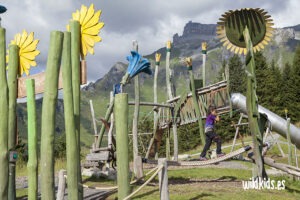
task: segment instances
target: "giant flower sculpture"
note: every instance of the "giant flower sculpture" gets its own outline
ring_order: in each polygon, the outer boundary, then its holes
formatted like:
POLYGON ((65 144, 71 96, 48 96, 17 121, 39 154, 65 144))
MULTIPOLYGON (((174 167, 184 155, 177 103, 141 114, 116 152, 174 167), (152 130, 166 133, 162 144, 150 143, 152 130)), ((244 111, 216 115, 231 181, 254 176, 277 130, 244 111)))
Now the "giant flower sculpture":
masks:
MULTIPOLYGON (((94 54, 94 47, 95 43, 99 42, 103 39, 98 35, 100 32, 101 28, 103 28, 104 24, 103 22, 99 22, 100 17, 101 13, 101 10, 96 11, 94 10, 94 6, 92 3, 88 9, 86 5, 82 5, 80 11, 78 10, 72 14, 72 19, 75 20, 79 21, 79 22, 81 26, 81 57, 84 61, 88 51, 90 54, 94 54)), ((69 30, 69 26, 67 26, 68 31, 69 30)))
POLYGON ((142 72, 146 73, 150 75, 152 74, 152 72, 150 68, 150 63, 148 59, 142 57, 139 53, 135 51, 131 51, 131 55, 127 56, 127 61, 128 59, 129 63, 126 74, 124 75, 122 79, 121 84, 124 85, 130 81, 133 77, 142 72))
MULTIPOLYGON (((20 33, 19 33, 15 35, 14 40, 11 41, 11 44, 16 44, 19 48, 19 73, 18 71, 19 76, 21 76, 25 73, 27 75, 29 75, 29 71, 31 67, 32 66, 36 66, 37 64, 35 60, 36 56, 40 54, 40 50, 36 50, 39 40, 38 39, 34 40, 34 33, 32 32, 28 34, 24 29, 21 35, 20 33)), ((6 60, 8 61, 8 55, 6 60)))

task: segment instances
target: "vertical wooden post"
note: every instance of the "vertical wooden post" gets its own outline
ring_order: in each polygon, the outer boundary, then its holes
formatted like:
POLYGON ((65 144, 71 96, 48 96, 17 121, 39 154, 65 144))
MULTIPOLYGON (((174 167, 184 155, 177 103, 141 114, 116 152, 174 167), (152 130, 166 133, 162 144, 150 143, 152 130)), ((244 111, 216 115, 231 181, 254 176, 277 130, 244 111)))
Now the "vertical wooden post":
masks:
POLYGON ((290 118, 288 118, 287 121, 287 134, 288 150, 288 164, 291 165, 292 165, 292 145, 290 135, 290 118))
MULTIPOLYGON (((66 180, 65 176, 66 170, 63 170, 63 169, 59 171, 58 180, 59 178, 58 185, 58 189, 57 196, 56 200, 64 200, 65 188, 66 184, 66 180)), ((68 197, 69 198, 70 198, 69 194, 68 197)))
POLYGON ((7 200, 8 198, 8 176, 9 172, 8 165, 8 117, 7 119, 8 113, 8 89, 6 75, 6 66, 5 62, 6 50, 6 42, 5 35, 6 31, 5 29, 0 27, 0 98, 0 152, 0 199, 7 200))
POLYGON ((207 48, 207 44, 206 42, 202 42, 202 56, 203 60, 202 71, 203 87, 207 86, 206 85, 206 60, 207 48))
MULTIPOLYGON (((135 101, 134 112, 132 130, 133 148, 134 168, 134 173, 137 178, 141 178, 139 177, 137 177, 138 172, 138 168, 135 162, 138 155, 138 126, 140 103, 140 91, 139 80, 139 76, 138 74, 134 77, 135 97, 135 101)), ((137 52, 138 52, 138 45, 137 41, 133 41, 133 50, 137 52)))
MULTIPOLYGON (((172 71, 170 68, 170 61, 171 45, 171 41, 169 41, 167 42, 166 51, 166 82, 168 98, 171 99, 173 98, 172 87, 172 79, 171 77, 172 71)), ((173 120, 172 126, 173 134, 174 152, 174 160, 178 161, 178 142, 177 129, 176 120, 174 117, 173 112, 167 112, 170 114, 167 116, 171 117, 172 122, 173 120)), ((167 134, 166 144, 167 150, 166 152, 169 151, 170 147, 169 136, 171 134, 167 134)), ((173 87, 175 87, 174 84, 173 87)), ((167 157, 169 157, 168 155, 167 157)))
POLYGON ((38 143, 37 134, 37 129, 36 112, 35 91, 35 80, 33 79, 26 80, 27 103, 28 128, 28 161, 27 165, 28 175, 28 199, 31 200, 36 200, 38 196, 38 146, 37 141, 38 143))
POLYGON ((161 158, 159 159, 158 160, 158 164, 159 166, 162 165, 164 166, 161 171, 159 171, 158 175, 159 179, 159 183, 160 199, 163 200, 169 200, 169 196, 168 183, 167 164, 167 162, 166 158, 161 158))
POLYGON ((246 101, 247 109, 249 124, 253 142, 254 150, 255 162, 256 164, 253 173, 253 177, 267 178, 267 175, 264 166, 262 155, 262 135, 260 131, 258 122, 259 120, 258 106, 258 102, 256 94, 256 87, 255 68, 255 64, 254 59, 252 42, 249 33, 247 26, 243 33, 246 44, 247 49, 246 62, 247 78, 247 97, 246 101))
POLYGON ((92 100, 88 101, 90 102, 90 106, 92 118, 94 130, 94 135, 97 135, 97 127, 95 118, 95 114, 93 105, 93 101, 92 100))
MULTIPOLYGON (((16 45, 10 45, 9 48, 9 54, 8 75, 8 81, 7 79, 8 85, 9 96, 8 123, 8 147, 9 151, 14 150, 16 146, 16 135, 17 129, 16 131, 17 124, 16 115, 17 93, 17 76, 19 64, 19 47, 16 45)), ((9 165, 9 180, 8 195, 9 199, 16 199, 15 175, 15 162, 10 162, 9 165)))
POLYGON ((191 84, 193 104, 196 112, 196 116, 198 120, 198 124, 200 136, 201 141, 204 145, 205 141, 204 128, 203 126, 202 119, 202 114, 201 114, 199 105, 198 101, 198 97, 196 91, 195 85, 193 72, 192 69, 192 60, 191 58, 187 58, 186 62, 189 73, 190 80, 191 84))
MULTIPOLYGON (((70 21, 71 43, 71 53, 72 75, 72 79, 73 101, 74 110, 75 124, 75 135, 77 142, 77 152, 80 159, 80 154, 81 149, 80 144, 80 95, 80 76, 81 78, 80 71, 80 47, 81 43, 80 42, 80 25, 78 21, 72 20, 70 21)), ((80 160, 79 158, 77 165, 78 169, 78 182, 81 183, 81 167, 80 160)), ((79 193, 79 199, 83 199, 83 189, 81 185, 78 187, 79 193)))
POLYGON ((236 130, 233 142, 231 150, 231 152, 233 152, 235 145, 237 136, 239 132, 239 127, 241 126, 239 126, 242 120, 243 116, 243 113, 240 113, 240 117, 237 125, 238 125, 237 127, 236 125, 236 130))
POLYGON ((80 159, 77 148, 78 148, 76 134, 76 129, 74 113, 72 82, 72 77, 71 54, 71 32, 64 32, 63 52, 62 61, 63 90, 64 100, 64 112, 65 122, 66 144, 67 168, 68 177, 67 181, 68 185, 68 198, 76 200, 78 197, 78 187, 79 183, 78 176, 78 168, 77 166, 80 159))
POLYGON ((118 193, 118 199, 123 199, 130 194, 130 189, 129 184, 130 186, 129 173, 129 158, 128 151, 129 153, 128 131, 128 94, 125 93, 115 94, 115 101, 114 106, 115 104, 114 113, 116 130, 117 162, 117 171, 118 193))
POLYGON ((59 69, 61 62, 61 58, 63 39, 63 33, 58 31, 52 31, 51 34, 49 52, 47 62, 46 74, 45 85, 45 89, 42 108, 41 138, 41 169, 41 189, 42 199, 47 199, 51 200, 55 199, 54 171, 54 152, 53 148, 55 131, 55 121, 56 105, 58 93, 58 85, 59 69))

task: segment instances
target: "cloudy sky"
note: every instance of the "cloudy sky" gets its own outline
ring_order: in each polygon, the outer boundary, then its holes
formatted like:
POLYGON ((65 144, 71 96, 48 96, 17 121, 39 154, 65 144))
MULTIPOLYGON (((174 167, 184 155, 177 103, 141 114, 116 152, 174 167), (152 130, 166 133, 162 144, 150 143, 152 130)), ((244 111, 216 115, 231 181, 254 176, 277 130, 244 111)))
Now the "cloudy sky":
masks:
POLYGON ((159 48, 165 45, 166 41, 172 39, 173 34, 178 33, 181 35, 185 24, 189 21, 204 23, 216 23, 221 15, 228 10, 233 10, 247 7, 258 8, 256 7, 264 8, 274 19, 275 27, 283 27, 295 25, 300 23, 300 7, 299 0, 190 0, 93 0, 2 0, 0 4, 8 8, 7 12, 1 15, 2 20, 1 25, 6 28, 7 34, 7 42, 14 38, 14 34, 22 32, 23 28, 30 32, 35 32, 35 37, 40 40, 38 47, 41 53, 37 58, 38 67, 31 71, 32 74, 45 69, 47 56, 50 32, 54 30, 66 31, 65 27, 71 17, 72 12, 80 8, 81 4, 88 6, 93 3, 96 10, 101 9, 102 13, 100 20, 104 22, 105 26, 101 31, 102 42, 96 44, 95 51, 95 55, 88 55, 86 59, 88 63, 88 81, 94 81, 102 77, 116 61, 126 62, 125 56, 129 54, 132 44, 132 40, 137 40, 139 43, 139 52, 144 55, 150 54, 159 48))

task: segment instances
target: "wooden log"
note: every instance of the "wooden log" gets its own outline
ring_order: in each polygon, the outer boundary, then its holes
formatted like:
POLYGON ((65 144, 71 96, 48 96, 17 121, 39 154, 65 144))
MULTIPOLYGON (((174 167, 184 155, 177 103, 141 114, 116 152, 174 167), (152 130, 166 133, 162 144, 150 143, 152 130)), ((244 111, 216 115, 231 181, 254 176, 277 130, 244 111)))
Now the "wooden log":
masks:
POLYGON ((79 184, 78 175, 78 169, 77 165, 80 159, 77 149, 78 148, 77 144, 75 123, 74 112, 72 82, 72 77, 71 54, 71 32, 64 32, 63 52, 62 59, 62 66, 63 84, 64 88, 63 92, 64 98, 64 111, 65 123, 66 143, 66 147, 67 167, 68 177, 67 181, 68 185, 68 198, 76 200, 78 197, 78 182, 79 184))
POLYGON ((41 172, 41 191, 42 199, 47 199, 51 200, 55 199, 54 171, 54 149, 53 149, 55 130, 55 123, 56 105, 58 93, 58 81, 59 69, 61 61, 61 57, 63 40, 63 33, 58 31, 51 31, 49 51, 47 62, 45 89, 42 108, 41 136, 41 163, 40 165, 42 169, 41 172))
POLYGON ((249 124, 253 142, 253 149, 255 160, 255 166, 253 172, 253 177, 267 178, 267 175, 264 166, 262 155, 262 135, 259 126, 258 119, 259 121, 258 105, 256 93, 256 86, 255 69, 255 65, 253 49, 252 43, 249 32, 247 26, 243 33, 246 42, 247 52, 246 66, 247 74, 247 97, 246 101, 249 124))
MULTIPOLYGON (((81 41, 80 36, 81 34, 79 21, 73 20, 70 21, 71 43, 71 53, 72 75, 72 84, 73 96, 73 100, 75 127, 75 135, 77 142, 77 151, 79 158, 80 158, 80 153, 81 149, 80 142, 80 100, 81 96, 80 89, 80 81, 81 77, 80 72, 80 49, 81 41)), ((80 159, 79 160, 78 158, 77 168, 78 166, 77 172, 78 170, 78 183, 82 183, 81 170, 81 166, 80 159)), ((83 188, 81 184, 79 184, 78 189, 78 191, 79 199, 83 199, 83 188)))
POLYGON ((188 66, 189 75, 190 79, 192 92, 192 96, 194 108, 196 112, 196 116, 198 123, 199 130, 201 141, 204 145, 205 141, 204 129, 203 125, 202 120, 202 115, 200 111, 200 107, 198 103, 198 97, 196 93, 195 83, 194 81, 194 77, 192 69, 192 66, 190 62, 190 66, 188 66))
POLYGON ((288 149, 288 163, 289 165, 293 165, 292 160, 292 146, 290 134, 290 118, 288 118, 287 121, 287 132, 286 136, 287 134, 288 149))
POLYGON ((6 75, 6 65, 5 61, 6 51, 6 42, 5 35, 6 31, 5 29, 0 27, 0 98, 0 152, 0 199, 7 200, 8 198, 8 176, 9 172, 8 165, 8 113, 8 89, 6 75))
MULTIPOLYGON (((19 47, 16 45, 10 45, 9 48, 9 55, 8 74, 8 78, 7 82, 8 82, 9 99, 8 120, 8 148, 11 152, 11 150, 15 150, 16 145, 17 131, 16 126, 17 128, 16 104, 17 106, 17 76, 19 64, 19 47)), ((9 165, 9 177, 8 198, 11 199, 16 199, 15 173, 15 162, 10 162, 9 165)))
POLYGON ((118 193, 118 199, 123 199, 130 194, 130 189, 129 184, 130 186, 129 173, 129 151, 128 128, 128 94, 125 93, 115 94, 115 103, 114 113, 116 130, 117 162, 117 171, 118 193))
POLYGON ((166 158, 161 158, 159 159, 158 160, 158 166, 163 165, 163 167, 161 171, 159 171, 158 176, 159 180, 159 184, 160 198, 162 200, 169 200, 168 180, 167 167, 167 162, 166 158))
MULTIPOLYGON (((59 171, 58 180, 59 178, 58 185, 58 190, 56 200, 64 200, 65 191, 66 183, 66 177, 65 179, 66 170, 63 170, 63 169, 59 171)), ((68 198, 70 198, 69 194, 68 193, 68 198)))
POLYGON ((28 199, 31 200, 36 200, 38 197, 38 147, 37 126, 36 110, 35 93, 35 83, 34 79, 29 79, 26 81, 27 101, 27 105, 28 127, 28 161, 27 165, 28 175, 28 199))
POLYGON ((134 162, 136 166, 136 174, 135 172, 136 177, 142 178, 144 176, 143 173, 142 156, 141 158, 141 156, 137 156, 134 161, 134 162))
MULTIPOLYGON (((136 161, 136 159, 138 155, 138 124, 139 116, 140 104, 139 106, 140 100, 140 92, 139 79, 139 75, 137 74, 134 78, 134 83, 135 101, 134 109, 132 131, 133 137, 132 135, 133 151, 133 157, 134 161, 136 161)), ((134 162, 134 166, 133 167, 136 178, 141 178, 137 176, 138 174, 138 167, 136 163, 134 162)), ((137 52, 138 52, 138 45, 137 41, 133 41, 133 50, 137 52)))

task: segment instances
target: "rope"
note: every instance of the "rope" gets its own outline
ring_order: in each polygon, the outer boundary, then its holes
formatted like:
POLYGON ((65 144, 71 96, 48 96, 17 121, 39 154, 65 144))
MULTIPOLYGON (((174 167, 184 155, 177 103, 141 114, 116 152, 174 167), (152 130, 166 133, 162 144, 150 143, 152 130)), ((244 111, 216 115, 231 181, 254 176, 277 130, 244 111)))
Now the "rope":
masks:
POLYGON ((136 190, 125 198, 122 200, 127 200, 129 199, 136 194, 145 186, 151 181, 152 181, 159 172, 164 166, 162 165, 160 166, 159 166, 155 173, 142 185, 136 190))

